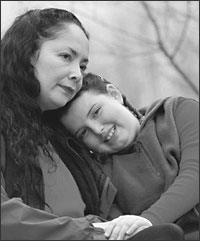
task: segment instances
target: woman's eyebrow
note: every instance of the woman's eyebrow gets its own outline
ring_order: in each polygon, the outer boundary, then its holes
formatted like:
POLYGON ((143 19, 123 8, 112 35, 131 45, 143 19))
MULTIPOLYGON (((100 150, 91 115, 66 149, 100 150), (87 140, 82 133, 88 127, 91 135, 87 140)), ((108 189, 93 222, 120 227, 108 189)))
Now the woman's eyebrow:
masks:
POLYGON ((73 53, 72 54, 76 56, 78 55, 77 52, 78 51, 76 51, 70 47, 69 46, 69 50, 73 53))
MULTIPOLYGON (((70 50, 74 56, 77 56, 78 55, 77 51, 73 49, 70 47, 69 48, 70 50)), ((89 59, 88 58, 84 58, 83 61, 88 63, 89 61, 89 59)))

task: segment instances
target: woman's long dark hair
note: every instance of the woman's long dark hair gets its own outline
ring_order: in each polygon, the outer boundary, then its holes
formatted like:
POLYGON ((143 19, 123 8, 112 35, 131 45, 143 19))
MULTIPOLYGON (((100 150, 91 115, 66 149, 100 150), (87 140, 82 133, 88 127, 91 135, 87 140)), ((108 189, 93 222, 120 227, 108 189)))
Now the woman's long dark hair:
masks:
POLYGON ((35 98, 39 95, 40 89, 40 85, 34 74, 34 70, 30 60, 36 51, 39 50, 42 42, 49 39, 55 38, 57 33, 62 29, 64 23, 73 23, 79 26, 88 38, 90 38, 80 22, 72 13, 65 10, 50 8, 41 10, 31 10, 16 18, 14 22, 4 35, 1 41, 1 132, 5 139, 8 156, 7 160, 13 163, 17 168, 23 172, 25 182, 30 181, 24 185, 29 189, 22 196, 23 201, 30 205, 30 199, 28 196, 30 192, 38 194, 36 186, 41 183, 42 177, 42 173, 39 167, 37 158, 38 154, 38 147, 41 147, 44 153, 52 159, 47 147, 48 137, 51 133, 48 128, 43 125, 42 118, 42 113, 35 98))

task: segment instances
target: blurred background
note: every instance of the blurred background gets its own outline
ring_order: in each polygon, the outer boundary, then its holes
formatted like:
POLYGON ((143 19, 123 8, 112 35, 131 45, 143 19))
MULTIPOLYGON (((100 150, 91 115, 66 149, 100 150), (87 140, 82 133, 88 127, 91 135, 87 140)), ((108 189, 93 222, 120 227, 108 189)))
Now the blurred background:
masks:
POLYGON ((23 13, 28 10, 37 8, 41 9, 50 7, 63 8, 73 12, 81 21, 90 35, 90 61, 88 67, 88 71, 94 72, 104 77, 119 87, 135 107, 145 106, 157 99, 174 95, 180 95, 185 97, 189 97, 199 100, 199 1, 92 1, 1 1, 1 37, 13 21, 15 17, 23 13))

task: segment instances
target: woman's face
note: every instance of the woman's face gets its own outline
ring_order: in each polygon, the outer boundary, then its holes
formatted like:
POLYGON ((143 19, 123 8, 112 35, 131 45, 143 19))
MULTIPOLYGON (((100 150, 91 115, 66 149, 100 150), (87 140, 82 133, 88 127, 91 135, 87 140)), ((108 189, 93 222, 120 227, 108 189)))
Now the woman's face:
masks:
POLYGON ((62 123, 66 128, 69 131, 79 139, 89 148, 92 150, 103 153, 114 153, 119 151, 123 149, 133 142, 137 136, 140 127, 138 119, 123 105, 121 104, 119 100, 107 94, 101 94, 90 91, 91 92, 85 92, 79 97, 73 101, 66 115, 64 114, 61 120, 62 123))
POLYGON ((89 42, 86 36, 81 28, 75 24, 65 24, 63 28, 57 33, 57 37, 53 39, 44 41, 41 46, 40 50, 32 57, 31 62, 35 69, 35 75, 38 80, 40 84, 40 93, 37 99, 42 111, 56 109, 63 106, 72 99, 81 87, 82 83, 82 77, 83 73, 86 68, 88 63, 89 47, 89 42))

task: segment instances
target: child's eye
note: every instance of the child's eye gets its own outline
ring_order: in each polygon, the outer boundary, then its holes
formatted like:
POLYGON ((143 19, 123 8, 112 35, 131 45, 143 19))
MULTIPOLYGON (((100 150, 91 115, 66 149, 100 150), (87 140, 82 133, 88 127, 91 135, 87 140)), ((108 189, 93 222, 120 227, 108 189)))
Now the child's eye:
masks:
POLYGON ((86 136, 87 132, 87 129, 83 129, 79 132, 78 139, 82 139, 86 136))
POLYGON ((93 118, 96 118, 97 117, 99 113, 101 108, 97 108, 93 113, 93 118))

